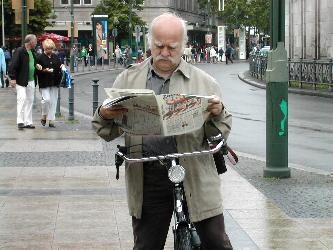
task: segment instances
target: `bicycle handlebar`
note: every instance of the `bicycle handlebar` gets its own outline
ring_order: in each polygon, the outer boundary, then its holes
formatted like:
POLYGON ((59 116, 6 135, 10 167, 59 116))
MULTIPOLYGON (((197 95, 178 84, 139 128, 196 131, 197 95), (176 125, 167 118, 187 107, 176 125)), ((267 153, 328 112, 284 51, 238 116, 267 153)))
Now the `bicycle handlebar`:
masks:
POLYGON ((127 156, 121 152, 120 151, 116 152, 116 155, 120 156, 122 158, 127 162, 132 163, 147 162, 161 160, 168 159, 172 159, 186 157, 202 155, 211 154, 218 152, 223 145, 224 141, 224 139, 223 139, 213 148, 208 150, 196 151, 192 152, 176 153, 164 155, 155 156, 138 158, 131 158, 127 156))

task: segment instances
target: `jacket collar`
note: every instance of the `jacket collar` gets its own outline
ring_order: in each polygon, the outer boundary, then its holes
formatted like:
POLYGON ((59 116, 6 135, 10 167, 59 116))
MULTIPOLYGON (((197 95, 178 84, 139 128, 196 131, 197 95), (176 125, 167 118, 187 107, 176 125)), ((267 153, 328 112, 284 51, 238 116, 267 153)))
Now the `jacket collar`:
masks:
POLYGON ((189 79, 190 77, 190 66, 182 57, 180 63, 178 66, 175 71, 175 72, 179 72, 183 74, 182 75, 189 79))

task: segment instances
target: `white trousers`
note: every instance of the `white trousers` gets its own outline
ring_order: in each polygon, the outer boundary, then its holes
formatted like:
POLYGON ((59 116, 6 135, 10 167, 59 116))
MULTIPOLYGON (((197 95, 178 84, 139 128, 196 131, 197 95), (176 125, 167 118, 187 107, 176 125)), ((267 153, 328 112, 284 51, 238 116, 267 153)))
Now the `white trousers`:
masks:
POLYGON ((33 122, 32 117, 32 110, 34 98, 35 85, 35 81, 29 81, 27 87, 19 86, 21 85, 16 84, 17 98, 17 124, 20 123, 24 123, 24 125, 32 125, 33 122))
POLYGON ((43 116, 46 115, 48 120, 50 121, 54 121, 55 119, 56 108, 58 96, 58 88, 56 87, 48 87, 46 88, 40 88, 40 92, 42 97, 41 103, 42 109, 42 114, 43 116))

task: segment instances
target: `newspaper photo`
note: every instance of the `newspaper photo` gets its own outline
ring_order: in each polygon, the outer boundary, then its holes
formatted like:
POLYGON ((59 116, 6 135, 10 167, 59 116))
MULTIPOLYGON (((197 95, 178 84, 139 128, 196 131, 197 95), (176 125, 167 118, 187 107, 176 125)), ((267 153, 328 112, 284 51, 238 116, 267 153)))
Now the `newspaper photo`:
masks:
POLYGON ((204 115, 208 105, 208 100, 213 97, 209 96, 202 96, 182 94, 167 94, 155 95, 154 91, 145 89, 127 89, 105 88, 106 93, 110 97, 103 104, 103 106, 108 107, 115 105, 121 105, 129 111, 114 121, 127 133, 138 135, 158 135, 167 136, 185 134, 201 128, 205 120, 204 115))

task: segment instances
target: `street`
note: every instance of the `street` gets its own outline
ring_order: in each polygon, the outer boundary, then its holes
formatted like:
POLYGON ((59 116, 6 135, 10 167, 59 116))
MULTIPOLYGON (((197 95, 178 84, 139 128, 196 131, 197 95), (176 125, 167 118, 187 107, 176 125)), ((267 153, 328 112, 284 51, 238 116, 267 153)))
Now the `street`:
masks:
MULTIPOLYGON (((223 96, 223 100, 227 108, 233 115, 233 123, 232 132, 229 138, 229 143, 235 150, 261 158, 265 158, 266 137, 265 133, 266 125, 266 95, 265 90, 254 87, 245 83, 238 78, 238 73, 248 70, 248 63, 236 63, 231 65, 219 64, 198 64, 196 65, 216 78, 221 85, 223 96)), ((289 164, 301 165, 300 168, 312 168, 329 172, 333 172, 333 168, 332 164, 333 158, 333 130, 332 126, 333 120, 333 114, 330 107, 333 105, 333 99, 313 96, 306 96, 294 94, 289 94, 289 164)), ((104 72, 78 76, 75 79, 75 111, 90 116, 92 113, 92 79, 99 79, 99 102, 101 103, 106 97, 103 87, 112 87, 112 84, 117 74, 112 72, 104 72)), ((62 97, 61 102, 64 107, 68 107, 68 90, 62 88, 62 97)))

